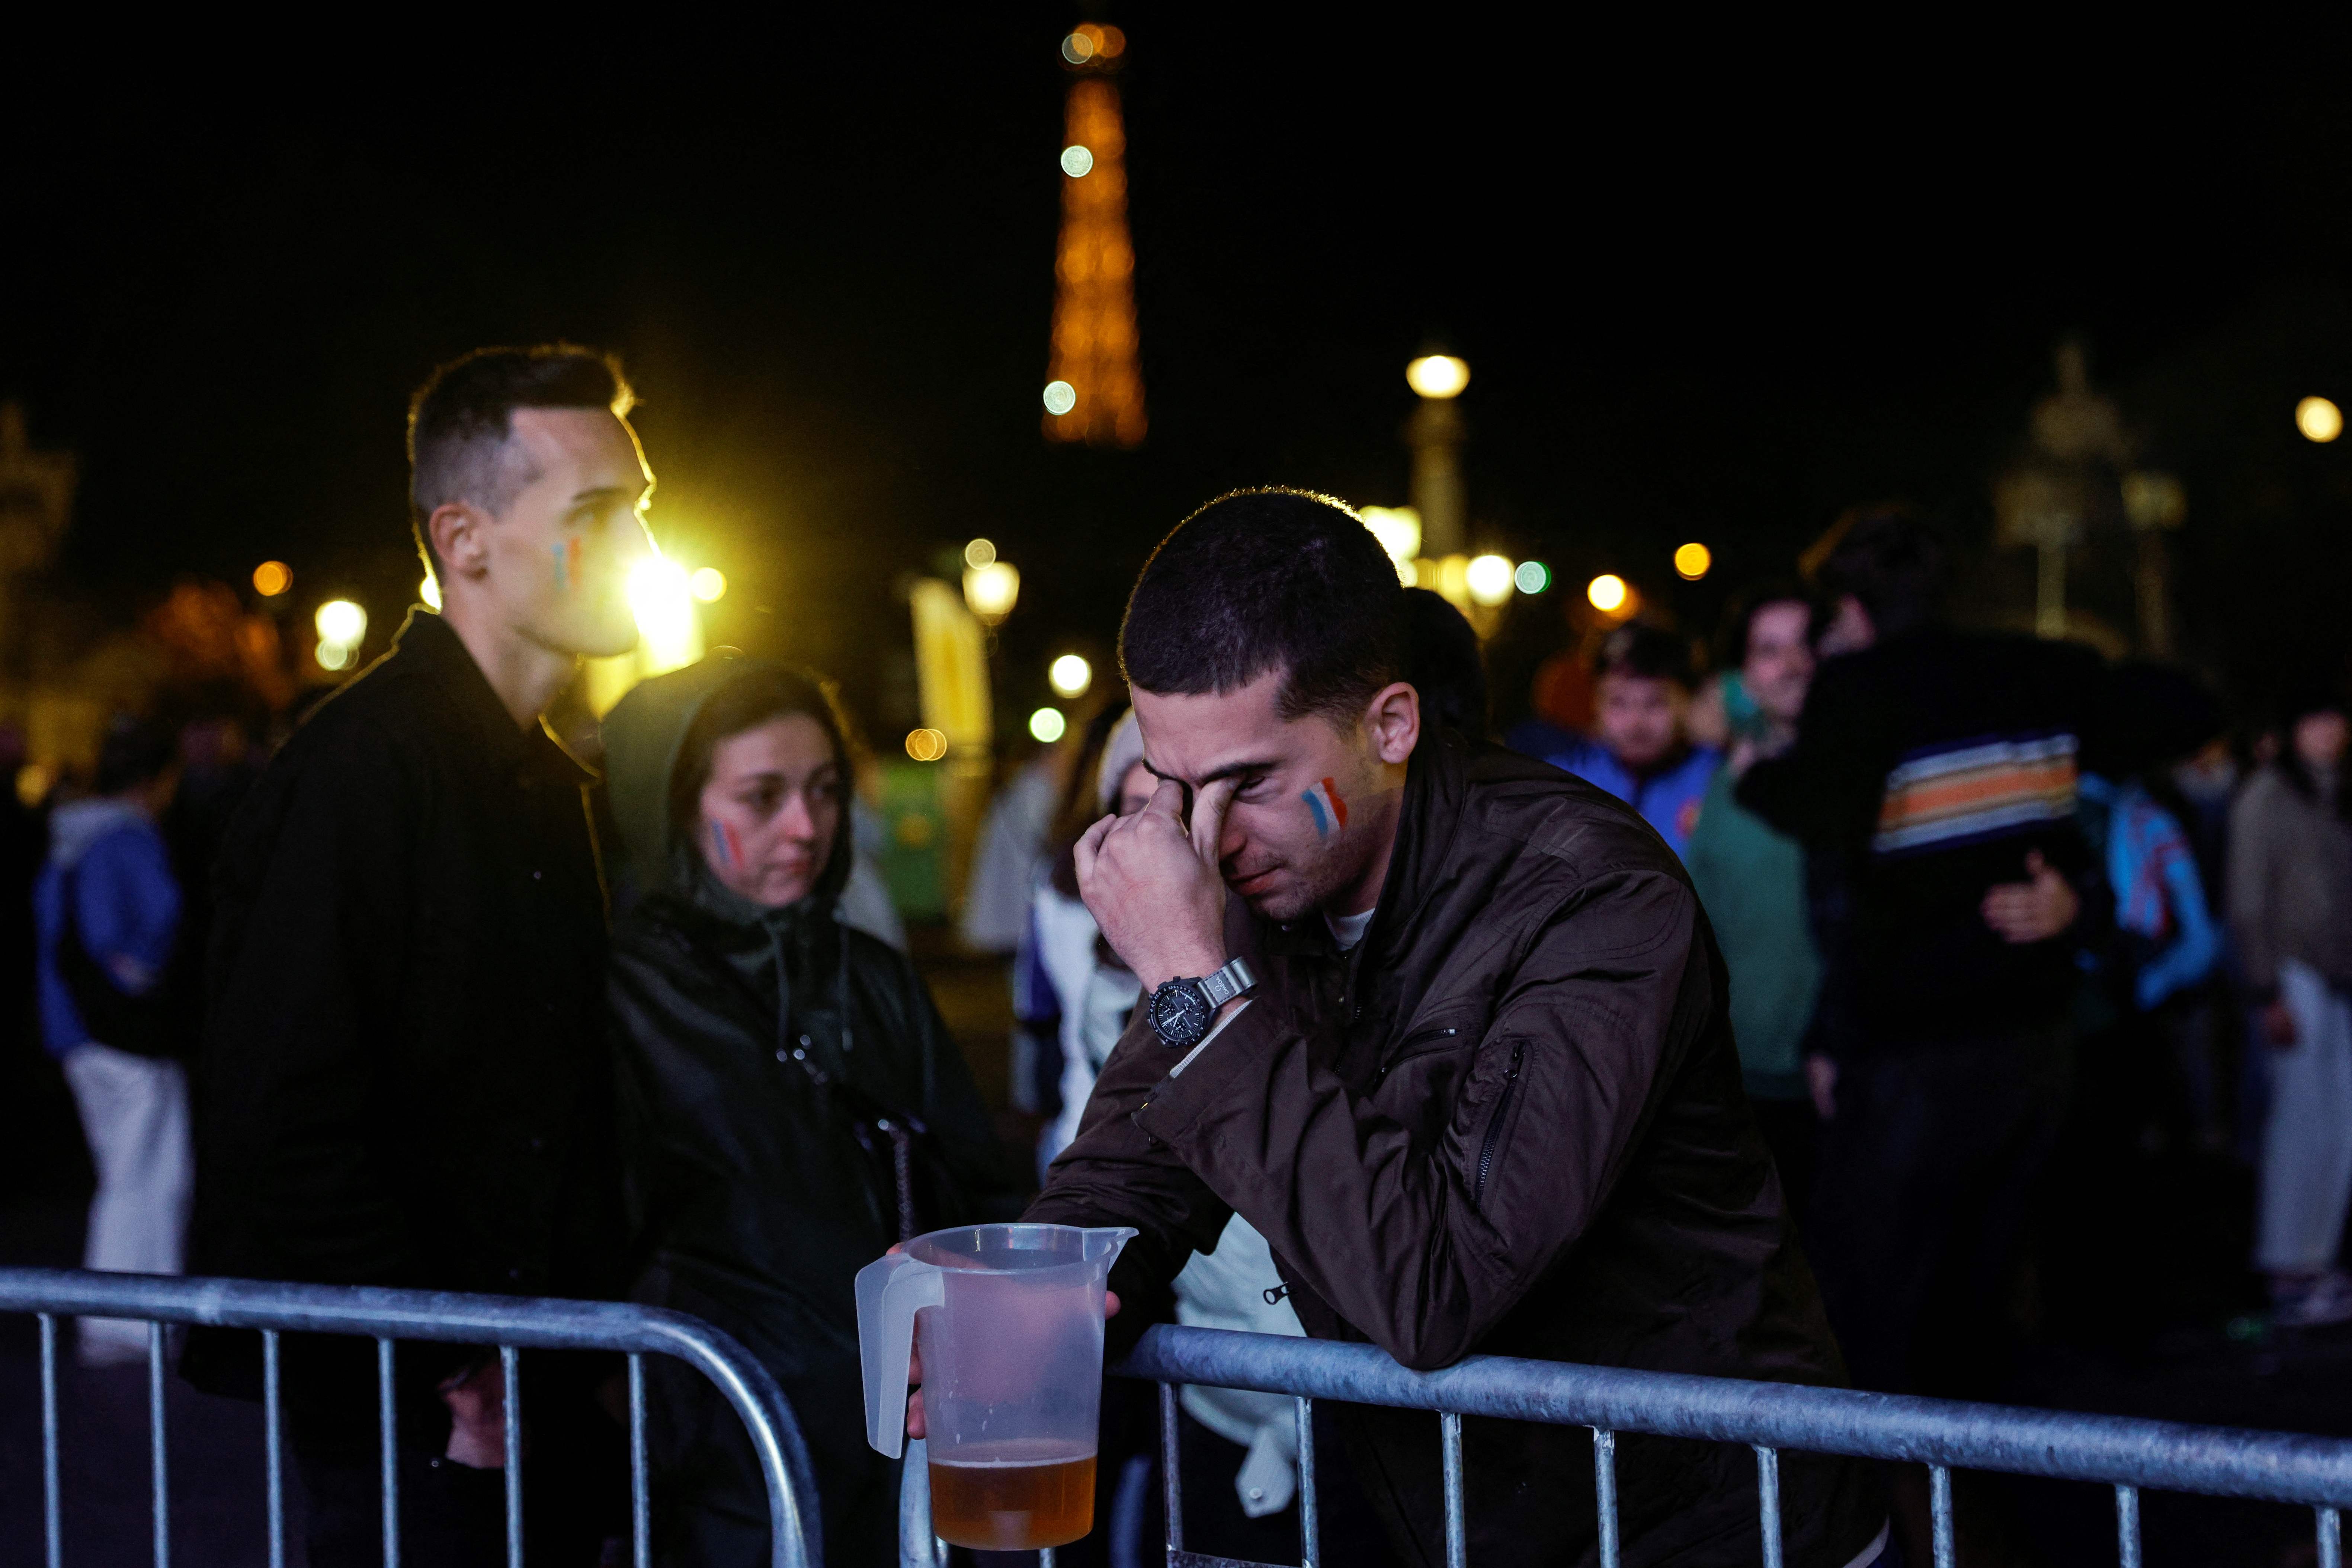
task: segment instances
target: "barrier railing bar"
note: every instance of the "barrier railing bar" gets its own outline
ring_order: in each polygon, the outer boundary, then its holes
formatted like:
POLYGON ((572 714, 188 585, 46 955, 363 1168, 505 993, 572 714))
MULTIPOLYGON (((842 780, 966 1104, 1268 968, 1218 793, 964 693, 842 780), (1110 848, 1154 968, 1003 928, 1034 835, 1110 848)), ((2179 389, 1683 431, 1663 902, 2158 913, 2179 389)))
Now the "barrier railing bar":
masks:
POLYGON ((2136 1488, 2119 1485, 2115 1489, 2116 1503, 2119 1563, 2120 1568, 2141 1568, 2141 1548, 2138 1491, 2136 1488))
POLYGON ((807 1568, 822 1560, 821 1529, 809 1506, 815 1494, 806 1452, 782 1393, 766 1369, 729 1335, 685 1313, 626 1303, 521 1299, 378 1287, 346 1287, 46 1268, 0 1268, 0 1311, 124 1317, 204 1326, 481 1345, 663 1353, 688 1363, 717 1387, 743 1421, 770 1493, 771 1559, 776 1568, 807 1568))
POLYGON ((508 1568, 523 1568, 522 1456, 522 1423, 518 1351, 512 1346, 499 1347, 502 1384, 503 1415, 502 1423, 508 1568))
POLYGON ((1113 1372, 1136 1378, 1622 1431, 2200 1493, 2333 1506, 2352 1503, 2352 1443, 2340 1438, 2203 1426, 2151 1420, 1478 1355, 1438 1372, 1411 1372, 1372 1345, 1157 1324, 1113 1372))
POLYGON ((152 1558, 156 1568, 170 1568, 170 1525, 164 1390, 165 1374, 164 1328, 161 1322, 148 1323, 148 1382, 151 1451, 152 1510, 153 1537, 152 1558))
POLYGON ((47 1568, 62 1568, 61 1515, 57 1368, 57 1319, 44 1312, 39 1317, 43 1448, 44 1516, 47 1568))
POLYGON ((285 1546, 280 1350, 280 1337, 275 1331, 263 1331, 266 1488, 268 1568, 285 1568, 285 1546))
POLYGON ((1313 1423, 1313 1400, 1302 1397, 1296 1400, 1298 1486, 1301 1542, 1301 1568, 1319 1568, 1319 1530, 1316 1482, 1316 1453, 1313 1423))
POLYGON ((382 1508, 385 1568, 399 1568, 400 1550, 396 1435, 394 1368, 394 1340, 381 1337, 377 1338, 377 1365, 382 1508))
POLYGON ((642 1354, 632 1352, 627 1357, 633 1558, 634 1568, 651 1568, 648 1467, 646 1428, 644 1363, 642 1354))
POLYGON ((2315 1510, 2318 1568, 2341 1568, 2341 1542, 2340 1516, 2337 1509, 2331 1506, 2321 1506, 2315 1510))
POLYGON ((1950 1474, 1948 1466, 1930 1466, 1931 1519, 1932 1548, 1935 1568, 1956 1568, 1956 1548, 1950 1474))
POLYGON ((1461 1414, 1448 1411, 1441 1414, 1444 1492, 1447 1563, 1449 1568, 1466 1568, 1466 1523, 1464 1491, 1461 1414))
POLYGON ((1596 1426, 1593 1430, 1596 1504, 1600 1568, 1619 1568, 1620 1553, 1619 1524, 1614 1468, 1615 1432, 1596 1426))
POLYGON ((1783 1549, 1778 1451, 1769 1447, 1759 1446, 1753 1449, 1757 1457, 1763 1568, 1782 1568, 1783 1549))
POLYGON ((1160 1386, 1161 1458, 1166 1550, 1171 1565, 1183 1548, 1177 1389, 1174 1384, 1163 1382, 1160 1386))

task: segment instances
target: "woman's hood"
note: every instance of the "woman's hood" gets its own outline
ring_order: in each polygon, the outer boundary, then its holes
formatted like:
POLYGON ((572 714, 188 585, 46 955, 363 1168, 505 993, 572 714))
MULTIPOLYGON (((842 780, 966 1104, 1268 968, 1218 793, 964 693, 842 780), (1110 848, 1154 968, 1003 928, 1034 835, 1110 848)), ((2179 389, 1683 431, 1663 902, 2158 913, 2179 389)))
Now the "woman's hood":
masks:
MULTIPOLYGON (((698 848, 679 839, 669 809, 672 778, 689 731, 711 696, 739 679, 773 666, 765 661, 715 655, 688 667, 644 680, 631 689, 604 720, 604 773, 609 799, 621 838, 620 854, 631 884, 640 896, 666 889, 686 891, 689 874, 700 864, 698 848)), ((829 900, 838 894, 849 876, 854 850, 848 795, 849 758, 842 756, 844 805, 825 868, 811 897, 829 900)))

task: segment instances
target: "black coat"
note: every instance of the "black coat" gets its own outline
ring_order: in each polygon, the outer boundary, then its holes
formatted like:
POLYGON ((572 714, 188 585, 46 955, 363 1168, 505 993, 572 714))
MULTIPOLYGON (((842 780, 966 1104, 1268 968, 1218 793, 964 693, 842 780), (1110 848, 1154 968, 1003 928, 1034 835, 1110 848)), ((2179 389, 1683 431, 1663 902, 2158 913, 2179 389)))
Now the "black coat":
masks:
MULTIPOLYGON (((603 995, 606 904, 586 795, 594 780, 542 730, 519 730, 453 630, 436 615, 414 612, 389 655, 319 708, 270 762, 231 824, 216 871, 208 1018, 199 1083, 198 1189, 192 1258, 199 1271, 241 1277, 590 1298, 617 1296, 625 1280, 609 1049, 603 995)), ((373 1431, 373 1401, 366 1352, 340 1373, 289 1366, 289 1394, 310 1409, 373 1431)), ((429 1385, 467 1352, 423 1345, 403 1348, 406 1436, 436 1449, 447 1418, 429 1385)))

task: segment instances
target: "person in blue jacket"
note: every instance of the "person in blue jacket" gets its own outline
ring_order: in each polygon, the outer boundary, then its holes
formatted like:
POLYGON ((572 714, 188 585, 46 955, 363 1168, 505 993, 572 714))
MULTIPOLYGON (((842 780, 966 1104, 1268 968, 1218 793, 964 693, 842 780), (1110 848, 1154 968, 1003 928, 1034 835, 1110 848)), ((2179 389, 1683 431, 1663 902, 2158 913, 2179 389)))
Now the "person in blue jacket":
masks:
POLYGON ((1690 650, 1681 639, 1658 628, 1630 623, 1607 634, 1595 658, 1595 726, 1591 737, 1573 735, 1542 724, 1521 725, 1508 738, 1512 748, 1572 773, 1633 805, 1679 857, 1684 853, 1721 755, 1713 748, 1691 744, 1685 726, 1693 682, 1690 650))
MULTIPOLYGON (((33 889, 38 1011, 45 1047, 58 1060, 74 1096, 99 1179, 89 1214, 84 1264, 93 1269, 163 1274, 181 1273, 193 1172, 188 1085, 182 1058, 188 1046, 163 992, 181 916, 181 892, 156 818, 169 801, 177 776, 175 738, 162 725, 123 718, 110 725, 99 757, 95 795, 58 806, 52 816, 50 852, 33 889)), ((142 1358, 148 1347, 144 1322, 84 1318, 79 1328, 79 1358, 93 1366, 142 1358)))

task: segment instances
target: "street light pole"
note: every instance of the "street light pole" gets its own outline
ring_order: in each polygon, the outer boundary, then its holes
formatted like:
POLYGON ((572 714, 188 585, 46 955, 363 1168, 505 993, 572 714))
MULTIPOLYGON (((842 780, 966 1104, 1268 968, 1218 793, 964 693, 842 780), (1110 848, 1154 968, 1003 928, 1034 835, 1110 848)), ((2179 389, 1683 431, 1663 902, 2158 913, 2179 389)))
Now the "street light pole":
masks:
POLYGON ((1421 551, 1435 559, 1464 552, 1466 547, 1466 498, 1459 455, 1466 426, 1454 401, 1466 384, 1470 368, 1460 358, 1432 350, 1409 363, 1406 380, 1421 399, 1403 433, 1413 456, 1411 486, 1413 505, 1421 519, 1421 551))

